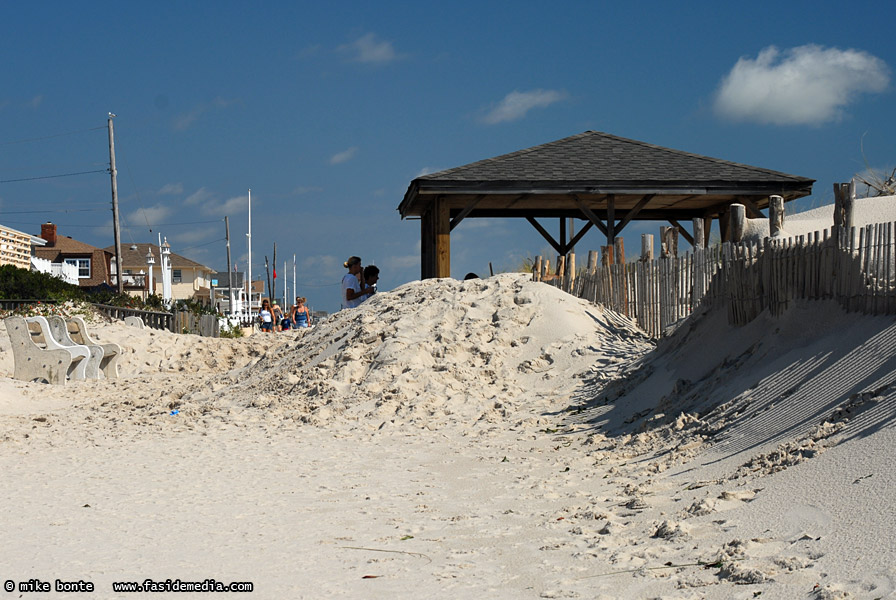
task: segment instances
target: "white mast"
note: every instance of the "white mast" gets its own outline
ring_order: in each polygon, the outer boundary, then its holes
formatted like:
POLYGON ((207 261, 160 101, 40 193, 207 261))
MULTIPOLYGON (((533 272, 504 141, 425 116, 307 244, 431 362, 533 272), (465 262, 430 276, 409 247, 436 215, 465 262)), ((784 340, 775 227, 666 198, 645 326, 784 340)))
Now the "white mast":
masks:
POLYGON ((287 261, 288 260, 284 259, 284 265, 283 272, 284 276, 283 287, 283 308, 284 310, 288 307, 287 300, 288 277, 287 266, 287 261))
POLYGON ((297 297, 297 293, 296 272, 296 254, 294 254, 293 280, 293 298, 297 297))
POLYGON ((251 188, 248 191, 248 231, 247 235, 248 241, 248 260, 247 264, 248 276, 248 287, 247 291, 248 301, 248 305, 247 313, 250 318, 252 315, 252 284, 251 273, 252 275, 251 266, 251 188))

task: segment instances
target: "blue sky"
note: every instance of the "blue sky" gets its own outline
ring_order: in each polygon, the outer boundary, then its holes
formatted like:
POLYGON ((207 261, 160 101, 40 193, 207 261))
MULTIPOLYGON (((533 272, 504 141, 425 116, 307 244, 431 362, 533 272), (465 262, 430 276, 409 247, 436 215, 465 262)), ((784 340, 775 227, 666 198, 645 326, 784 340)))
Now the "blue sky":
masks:
MULTIPOLYGON (((246 269, 247 189, 252 188, 253 275, 261 274, 276 241, 279 277, 285 259, 292 289, 292 256, 297 255, 298 289, 315 309, 336 310, 343 261, 352 254, 381 266, 381 290, 419 278, 419 221, 401 221, 396 208, 414 177, 592 130, 817 179, 814 195, 795 204, 802 209, 832 202, 832 182, 846 181, 869 166, 890 172, 896 163, 896 105, 893 87, 896 39, 878 25, 893 12, 890 3, 751 2, 747 3, 456 2, 337 2, 19 3, 6 7, 0 31, 0 223, 35 234, 45 220, 58 223, 60 233, 101 247, 112 244, 110 180, 104 172, 19 182, 11 180, 98 170, 108 167, 106 113, 114 112, 123 244, 155 241, 161 231, 175 252, 222 271, 226 266, 223 217, 229 214, 233 253, 241 271, 246 269)), ((542 237, 525 221, 467 219, 452 234, 452 276, 516 268, 527 256, 550 253, 542 237)), ((625 229, 626 246, 639 249, 641 232, 657 233, 660 223, 638 223, 625 229)), ((577 245, 579 255, 606 243, 594 230, 577 245)))

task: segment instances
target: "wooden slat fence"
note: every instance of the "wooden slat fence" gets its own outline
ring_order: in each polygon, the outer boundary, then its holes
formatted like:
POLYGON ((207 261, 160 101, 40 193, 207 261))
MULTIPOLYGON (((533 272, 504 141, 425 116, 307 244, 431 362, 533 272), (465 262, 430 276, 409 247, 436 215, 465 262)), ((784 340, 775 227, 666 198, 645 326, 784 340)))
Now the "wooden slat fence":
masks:
POLYGON ((766 239, 763 244, 727 243, 705 249, 697 249, 680 256, 637 261, 624 264, 596 265, 581 271, 574 278, 546 277, 536 271, 533 277, 632 318, 649 334, 658 337, 667 328, 690 314, 700 305, 727 306, 729 323, 737 325, 747 324, 765 310, 776 316, 781 315, 797 299, 834 299, 848 311, 870 314, 896 314, 896 223, 879 223, 851 229, 847 235, 833 235, 827 230, 784 240, 766 239))

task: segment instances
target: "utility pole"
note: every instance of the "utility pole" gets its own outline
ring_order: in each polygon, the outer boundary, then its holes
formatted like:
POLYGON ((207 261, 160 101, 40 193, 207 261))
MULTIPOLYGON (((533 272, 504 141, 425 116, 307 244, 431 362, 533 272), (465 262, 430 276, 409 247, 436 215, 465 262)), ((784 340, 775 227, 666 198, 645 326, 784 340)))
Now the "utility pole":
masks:
POLYGON ((114 143, 113 118, 117 116, 110 112, 108 115, 108 132, 110 159, 110 168, 113 214, 114 236, 117 282, 117 291, 119 294, 123 293, 123 282, 119 217, 117 187, 117 173, 115 160, 114 143))
POLYGON ((233 273, 231 265, 231 252, 229 228, 229 217, 225 215, 226 253, 227 251, 227 266, 229 286, 228 288, 229 292, 228 307, 229 312, 233 315, 234 311, 234 306, 233 277, 233 273))

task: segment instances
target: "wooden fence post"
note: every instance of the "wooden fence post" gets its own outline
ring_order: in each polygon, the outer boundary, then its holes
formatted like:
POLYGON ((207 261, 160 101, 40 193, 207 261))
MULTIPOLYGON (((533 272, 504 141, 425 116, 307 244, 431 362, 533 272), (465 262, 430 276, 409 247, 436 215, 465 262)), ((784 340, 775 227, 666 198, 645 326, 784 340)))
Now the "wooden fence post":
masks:
POLYGON ((770 197, 769 212, 769 233, 770 237, 777 237, 783 229, 784 225, 785 212, 784 201, 783 197, 778 195, 773 195, 770 197))
POLYGON ((542 258, 540 255, 536 257, 533 267, 533 281, 541 281, 542 258))
POLYGON ((730 241, 734 243, 740 243, 743 239, 745 226, 746 212, 746 207, 742 204, 735 203, 730 205, 730 241))
POLYGON ((624 239, 620 237, 614 240, 614 259, 616 264, 625 264, 624 239))
POLYGON ((654 236, 651 234, 642 234, 641 239, 641 255, 640 260, 643 262, 652 261, 654 258, 654 236))
POLYGON ((596 270, 598 262, 598 255, 597 251, 591 250, 588 254, 588 258, 587 269, 590 274, 594 274, 596 270))
POLYGON ((569 293, 573 293, 575 284, 576 273, 575 272, 575 253, 569 253, 566 269, 566 276, 565 280, 566 284, 565 290, 569 293))
POLYGON ((614 264, 614 249, 612 245, 608 246, 602 246, 602 253, 601 262, 602 266, 608 266, 614 264))
POLYGON ((661 226, 661 244, 662 252, 661 256, 664 258, 672 258, 677 256, 678 252, 678 237, 679 233, 677 227, 665 226, 661 226))
POLYGON ((694 249, 704 249, 705 247, 704 218, 699 217, 692 219, 693 229, 694 249))

